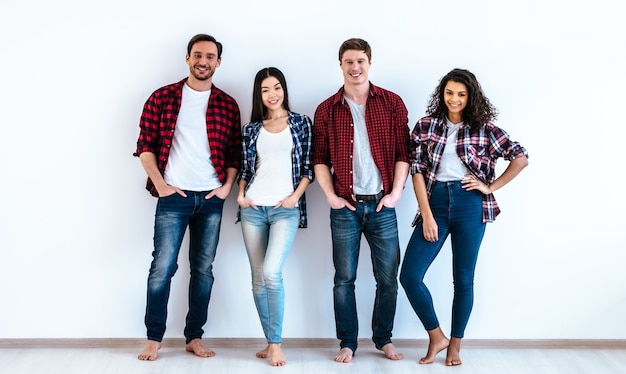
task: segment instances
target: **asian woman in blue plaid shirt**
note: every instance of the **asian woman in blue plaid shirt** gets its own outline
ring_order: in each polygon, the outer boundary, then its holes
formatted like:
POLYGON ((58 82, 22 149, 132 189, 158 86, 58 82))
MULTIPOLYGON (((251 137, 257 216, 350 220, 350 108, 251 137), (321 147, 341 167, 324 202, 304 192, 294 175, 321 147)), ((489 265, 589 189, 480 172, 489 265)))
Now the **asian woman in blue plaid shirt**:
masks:
POLYGON ((284 310, 284 291, 282 275, 282 268, 291 249, 298 228, 307 226, 305 190, 313 180, 313 170, 311 162, 312 122, 308 116, 292 112, 289 108, 287 84, 283 74, 278 68, 270 67, 259 70, 256 76, 253 91, 253 104, 251 120, 242 130, 242 163, 237 201, 243 236, 251 268, 253 297, 267 342, 267 347, 255 355, 260 358, 268 358, 271 366, 282 366, 287 363, 281 348, 284 310))

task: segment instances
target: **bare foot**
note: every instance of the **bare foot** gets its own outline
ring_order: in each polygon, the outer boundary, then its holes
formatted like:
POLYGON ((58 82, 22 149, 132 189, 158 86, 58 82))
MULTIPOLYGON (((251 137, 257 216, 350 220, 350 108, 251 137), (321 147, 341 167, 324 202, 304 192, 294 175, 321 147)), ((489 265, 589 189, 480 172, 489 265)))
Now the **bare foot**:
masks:
POLYGON ((353 357, 353 351, 349 348, 342 348, 338 354, 334 357, 334 361, 336 362, 345 363, 349 363, 352 361, 353 357))
POLYGON ((433 363, 437 354, 449 346, 449 339, 445 337, 443 333, 440 328, 436 328, 436 329, 428 331, 429 337, 429 345, 427 355, 419 360, 419 364, 429 364, 433 363))
POLYGON ((269 344, 268 348, 268 352, 271 366, 282 366, 286 365, 286 360, 283 353, 281 348, 281 344, 269 344))
POLYGON ((138 359, 144 361, 153 361, 157 359, 157 353, 158 351, 161 347, 161 343, 153 340, 147 340, 146 344, 143 351, 138 355, 138 359))
POLYGON ((205 347, 201 340, 202 339, 197 338, 195 339, 194 339, 186 345, 186 351, 194 353, 197 356, 205 358, 215 356, 215 352, 205 347))
POLYGON ((269 356, 269 344, 266 348, 261 351, 257 352, 256 355, 257 358, 268 358, 269 356))
POLYGON ((449 344, 447 351, 446 359, 445 364, 448 366, 454 366, 461 365, 462 363, 460 356, 461 339, 452 337, 449 344))
POLYGON ((384 352, 385 357, 391 360, 402 360, 404 355, 400 353, 395 350, 395 348, 392 343, 389 343, 385 345, 379 349, 384 352))
POLYGON ((281 344, 269 344, 266 348, 256 353, 256 357, 265 359, 266 358, 270 358, 270 365, 275 366, 282 366, 286 365, 286 360, 283 353, 281 348, 281 344))

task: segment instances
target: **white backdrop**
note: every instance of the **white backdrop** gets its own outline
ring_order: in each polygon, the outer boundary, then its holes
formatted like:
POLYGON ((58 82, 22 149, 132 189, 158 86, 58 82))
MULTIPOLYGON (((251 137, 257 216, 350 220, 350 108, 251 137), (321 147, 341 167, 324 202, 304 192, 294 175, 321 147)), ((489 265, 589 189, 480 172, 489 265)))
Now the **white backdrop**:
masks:
MULTIPOLYGON (((336 51, 343 40, 354 36, 368 40, 373 47, 371 82, 401 94, 409 110, 411 128, 424 113, 427 100, 441 76, 456 66, 469 69, 477 75, 488 97, 501 112, 498 123, 530 151, 530 167, 496 195, 504 212, 488 228, 477 266, 475 307, 465 337, 473 339, 626 339, 626 291, 623 176, 624 106, 626 30, 616 0, 527 1, 514 3, 495 0, 429 2, 404 0, 344 2, 322 0, 300 4, 296 2, 119 0, 95 3, 71 0, 4 1, 0 7, 1 156, 0 213, 0 338, 144 338, 145 285, 151 256, 155 200, 144 190, 145 174, 134 152, 141 107, 152 90, 187 76, 188 70, 184 60, 188 38, 197 33, 209 33, 224 43, 224 55, 213 82, 238 99, 244 121, 249 118, 253 77, 262 66, 278 66, 287 76, 292 110, 313 116, 316 105, 336 91, 343 82, 336 51)), ((300 231, 284 272, 287 296, 284 337, 334 338, 331 247, 327 204, 317 184, 309 187, 310 227, 300 231)), ((236 206, 234 189, 225 206, 206 337, 263 337, 251 295, 250 276, 239 225, 234 224, 236 206)), ((452 285, 449 246, 445 247, 427 277, 444 330, 449 331, 452 285)), ((189 266, 183 250, 179 270, 174 279, 166 337, 182 337, 189 266)), ((364 243, 357 285, 361 337, 369 337, 374 287, 368 248, 364 243)), ((394 335, 397 339, 427 337, 400 287, 394 335)), ((416 204, 410 181, 397 210, 402 247, 408 242, 416 204)))

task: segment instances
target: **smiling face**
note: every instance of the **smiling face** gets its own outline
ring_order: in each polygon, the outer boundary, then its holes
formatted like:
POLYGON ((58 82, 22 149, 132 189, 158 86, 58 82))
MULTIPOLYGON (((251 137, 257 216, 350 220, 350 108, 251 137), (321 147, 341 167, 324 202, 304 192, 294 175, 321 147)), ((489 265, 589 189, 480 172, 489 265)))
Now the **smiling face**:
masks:
POLYGON ((186 56, 186 61, 189 66, 190 72, 190 78, 193 78, 199 81, 206 81, 211 79, 216 69, 220 66, 221 60, 218 56, 218 51, 217 46, 215 43, 207 41, 201 41, 193 44, 190 54, 186 56))
POLYGON ((448 111, 447 115, 449 120, 454 123, 460 123, 462 120, 462 111, 466 108, 468 101, 468 92, 465 84, 450 80, 446 84, 444 90, 443 99, 448 111))
POLYGON ((283 87, 277 78, 270 75, 261 82, 261 96, 263 105, 270 111, 275 111, 283 109, 284 95, 283 87))
POLYGON ((364 51, 350 49, 345 51, 340 62, 340 66, 342 69, 345 84, 353 85, 357 85, 365 83, 368 83, 368 74, 371 63, 367 55, 364 51))

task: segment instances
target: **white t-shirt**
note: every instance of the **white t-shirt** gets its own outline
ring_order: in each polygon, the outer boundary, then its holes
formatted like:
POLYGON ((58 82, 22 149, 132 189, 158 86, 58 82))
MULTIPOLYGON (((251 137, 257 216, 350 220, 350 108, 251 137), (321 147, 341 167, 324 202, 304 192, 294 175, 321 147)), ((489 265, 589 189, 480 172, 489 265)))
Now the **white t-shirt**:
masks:
POLYGON ((454 124, 448 120, 447 121, 448 129, 446 142, 435 180, 444 182, 451 181, 461 180, 465 179, 465 175, 469 173, 467 167, 463 164, 456 151, 456 146, 458 135, 458 131, 462 123, 454 124))
POLYGON ((285 198, 293 194, 294 190, 292 178, 292 152, 293 142, 290 130, 288 126, 279 133, 271 133, 261 128, 257 141, 257 147, 256 172, 253 180, 245 195, 256 205, 261 206, 273 206, 285 198))
POLYGON ((167 165, 164 174, 165 183, 185 190, 196 191, 207 191, 222 186, 210 158, 210 151, 207 138, 206 119, 206 113, 210 91, 195 91, 185 84, 182 93, 182 104, 179 112, 167 165))

